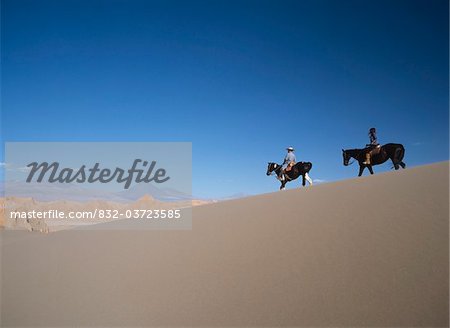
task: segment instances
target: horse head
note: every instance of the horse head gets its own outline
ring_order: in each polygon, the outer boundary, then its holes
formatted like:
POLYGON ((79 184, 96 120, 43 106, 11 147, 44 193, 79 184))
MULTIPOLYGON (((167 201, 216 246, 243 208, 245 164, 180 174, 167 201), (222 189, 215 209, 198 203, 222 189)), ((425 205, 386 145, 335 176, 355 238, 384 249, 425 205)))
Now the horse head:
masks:
POLYGON ((349 165, 349 161, 351 157, 347 150, 342 149, 343 159, 343 164, 344 166, 348 166, 349 165))
POLYGON ((276 163, 270 162, 269 161, 266 174, 267 176, 272 175, 270 174, 280 166, 276 163))

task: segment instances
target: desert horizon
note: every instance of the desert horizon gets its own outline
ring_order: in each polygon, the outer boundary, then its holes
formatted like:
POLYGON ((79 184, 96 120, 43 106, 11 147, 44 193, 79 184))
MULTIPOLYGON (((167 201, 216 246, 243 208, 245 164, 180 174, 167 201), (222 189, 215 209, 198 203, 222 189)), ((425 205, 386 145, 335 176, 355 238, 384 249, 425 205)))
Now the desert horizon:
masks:
POLYGON ((31 197, 26 198, 13 196, 0 198, 0 229, 23 230, 23 229, 36 232, 46 233, 75 228, 79 226, 89 226, 124 219, 116 213, 121 213, 123 217, 126 212, 150 210, 155 209, 168 211, 193 207, 216 202, 212 200, 192 199, 188 200, 166 201, 161 201, 148 194, 145 194, 135 201, 122 202, 110 201, 103 199, 95 199, 88 201, 72 201, 63 199, 50 201, 38 201, 31 197), (99 211, 103 213, 114 212, 110 217, 95 217, 69 218, 67 213, 92 214, 99 211), (45 217, 35 217, 38 212, 47 216, 45 217), (60 218, 58 214, 65 216, 60 218))

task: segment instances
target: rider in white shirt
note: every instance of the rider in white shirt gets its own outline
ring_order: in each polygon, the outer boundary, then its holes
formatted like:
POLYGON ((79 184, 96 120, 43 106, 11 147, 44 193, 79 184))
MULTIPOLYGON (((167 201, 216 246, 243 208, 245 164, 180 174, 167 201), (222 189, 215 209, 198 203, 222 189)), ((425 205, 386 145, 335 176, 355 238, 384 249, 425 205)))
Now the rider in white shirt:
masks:
POLYGON ((278 177, 280 180, 283 179, 283 173, 290 163, 295 163, 296 161, 296 157, 294 153, 294 151, 295 151, 293 147, 288 147, 287 150, 288 151, 284 159, 283 163, 282 168, 279 173, 278 177))

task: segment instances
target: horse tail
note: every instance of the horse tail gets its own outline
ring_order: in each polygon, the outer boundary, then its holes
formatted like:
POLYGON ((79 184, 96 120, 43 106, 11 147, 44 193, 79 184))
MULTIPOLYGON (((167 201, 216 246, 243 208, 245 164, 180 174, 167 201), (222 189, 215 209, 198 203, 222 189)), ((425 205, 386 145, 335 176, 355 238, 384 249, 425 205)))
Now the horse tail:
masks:
POLYGON ((396 163, 398 163, 402 162, 403 158, 404 158, 405 150, 403 146, 404 145, 398 145, 400 146, 396 148, 394 156, 395 162, 396 163))

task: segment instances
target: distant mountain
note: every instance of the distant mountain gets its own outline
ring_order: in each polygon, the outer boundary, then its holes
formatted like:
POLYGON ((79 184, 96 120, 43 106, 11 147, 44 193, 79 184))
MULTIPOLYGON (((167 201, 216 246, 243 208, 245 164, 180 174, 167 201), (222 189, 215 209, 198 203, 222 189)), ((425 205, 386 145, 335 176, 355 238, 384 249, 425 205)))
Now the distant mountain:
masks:
POLYGON ((251 196, 253 195, 242 192, 239 192, 241 193, 236 193, 231 195, 220 198, 220 200, 228 200, 242 198, 251 196))
POLYGON ((126 190, 116 192, 90 188, 83 188, 76 184, 46 183, 27 183, 16 181, 9 181, 4 183, 0 184, 0 196, 11 196, 23 198, 32 198, 39 201, 51 201, 64 199, 67 200, 84 202, 89 201, 94 199, 105 200, 116 202, 124 202, 135 201, 146 195, 150 195, 155 199, 161 201, 170 201, 191 200, 193 196, 170 188, 159 188, 151 184, 137 184, 126 190))
POLYGON ((128 189, 116 193, 119 197, 124 199, 131 200, 136 200, 146 195, 150 195, 156 199, 162 201, 167 201, 188 200, 192 199, 192 195, 170 188, 159 188, 152 184, 141 184, 143 183, 134 185, 128 189))
POLYGON ((76 184, 44 183, 27 183, 16 181, 7 181, 4 185, 4 196, 9 197, 32 198, 39 201, 51 201, 64 199, 65 200, 78 201, 82 202, 96 199, 107 200, 117 202, 122 202, 127 201, 115 193, 104 190, 93 189, 87 188, 83 188, 76 184))

